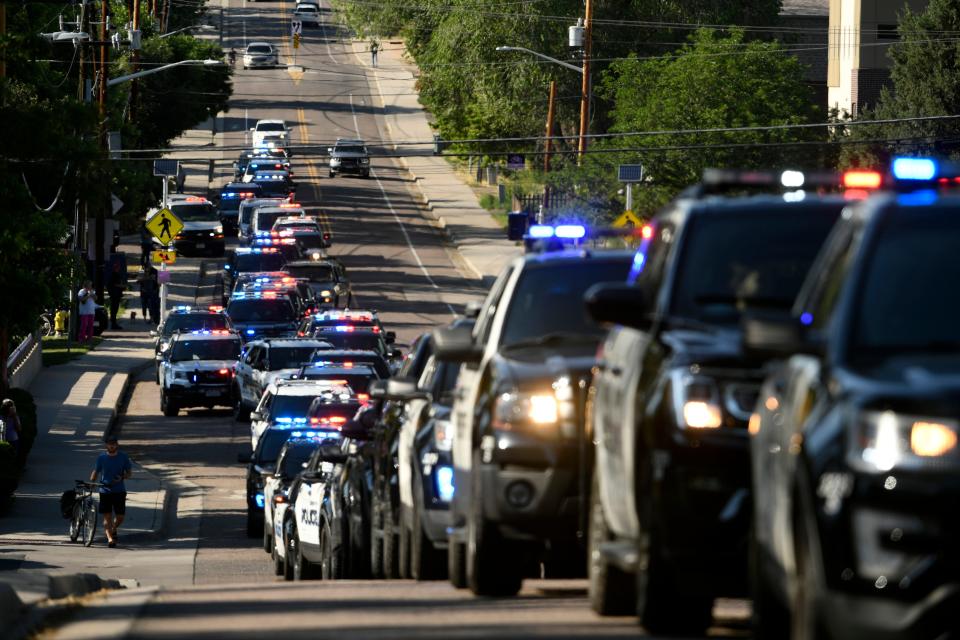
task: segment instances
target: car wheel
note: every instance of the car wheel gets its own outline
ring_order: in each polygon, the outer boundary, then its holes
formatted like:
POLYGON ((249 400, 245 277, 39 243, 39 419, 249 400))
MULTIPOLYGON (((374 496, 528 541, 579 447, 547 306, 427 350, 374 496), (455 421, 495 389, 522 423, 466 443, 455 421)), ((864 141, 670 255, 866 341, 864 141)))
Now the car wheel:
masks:
POLYGON ((315 570, 313 566, 303 554, 295 528, 294 534, 291 540, 293 565, 293 581, 300 581, 313 579, 315 575, 315 570))
POLYGON ((235 396, 237 399, 234 409, 234 420, 237 422, 247 422, 250 418, 250 409, 246 408, 240 395, 239 388, 235 392, 235 396))
POLYGON ((763 570, 761 554, 754 530, 751 530, 749 546, 749 569, 752 604, 752 624, 755 638, 760 640, 780 638, 788 638, 790 631, 790 615, 787 609, 778 599, 769 583, 763 570))
POLYGON ((332 178, 334 178, 336 174, 335 173, 334 171, 330 171, 329 173, 329 177, 332 178))
POLYGON ((264 552, 271 553, 274 547, 273 543, 272 526, 269 526, 264 517, 262 532, 262 545, 264 552))
MULTIPOLYGON (((412 517, 412 526, 410 538, 410 573, 412 578, 419 581, 443 579, 444 567, 442 555, 435 548, 432 542, 427 536, 423 528, 422 513, 423 498, 422 491, 415 492, 414 498, 414 507, 412 517)), ((419 477, 414 475, 418 487, 423 485, 419 482, 419 477)))
POLYGON ((465 549, 465 544, 451 538, 448 540, 447 557, 447 569, 448 579, 451 585, 458 589, 462 589, 467 588, 465 549))
POLYGON ((320 550, 321 554, 320 577, 323 580, 336 580, 343 578, 342 571, 343 564, 341 561, 340 554, 333 549, 332 537, 329 525, 326 521, 320 531, 320 550))
POLYGON ((284 537, 283 542, 285 551, 283 561, 283 574, 284 580, 289 581, 293 580, 294 576, 293 558, 294 538, 296 534, 295 524, 292 516, 285 519, 283 530, 284 537))
POLYGON ((810 512, 802 506, 803 494, 808 495, 809 483, 802 480, 798 482, 801 498, 793 500, 798 512, 793 517, 796 575, 792 598, 792 611, 789 637, 793 640, 827 640, 831 637, 825 627, 821 609, 821 599, 826 589, 822 568, 820 545, 815 529, 806 514, 810 512))
POLYGON ((284 575, 285 566, 285 562, 279 555, 276 551, 276 546, 271 551, 271 559, 273 563, 274 567, 274 575, 279 576, 284 575))
POLYGON ((600 551, 600 545, 613 539, 608 529, 599 494, 599 480, 596 471, 593 476, 588 537, 588 592, 590 605, 594 612, 602 616, 629 615, 634 613, 636 603, 635 582, 632 576, 609 564, 603 557, 600 551))
POLYGON ((409 515, 409 511, 405 506, 401 505, 401 515, 399 521, 398 573, 399 579, 409 579, 411 576, 411 540, 410 529, 407 523, 409 515))
POLYGON ((155 381, 157 385, 161 385, 161 381, 160 372, 161 370, 159 366, 157 366, 156 369, 155 381))
POLYGON ((248 538, 255 538, 262 533, 263 525, 258 515, 251 510, 248 505, 246 516, 246 534, 248 538))
POLYGON ((513 546, 501 539, 491 523, 487 521, 482 512, 483 498, 479 478, 480 462, 479 453, 475 453, 473 466, 474 476, 467 526, 466 571, 468 586, 475 595, 486 596, 515 596, 522 586, 522 575, 519 565, 519 559, 513 551, 513 546))
POLYGON ((389 506, 384 505, 382 508, 383 537, 383 568, 384 578, 389 579, 395 579, 399 577, 398 539, 389 506))
POLYGON ((161 389, 161 409, 165 417, 174 417, 178 416, 179 408, 175 400, 169 398, 167 392, 161 389))
POLYGON ((676 580, 663 558, 661 544, 654 532, 642 530, 638 547, 638 570, 636 579, 637 613, 640 622, 649 633, 666 635, 683 634, 699 635, 709 627, 712 619, 713 597, 687 594, 678 591, 676 580))
POLYGON ((380 525, 381 521, 379 505, 375 491, 372 500, 370 519, 370 557, 371 578, 376 579, 383 578, 383 552, 384 548, 383 543, 383 532, 380 525))

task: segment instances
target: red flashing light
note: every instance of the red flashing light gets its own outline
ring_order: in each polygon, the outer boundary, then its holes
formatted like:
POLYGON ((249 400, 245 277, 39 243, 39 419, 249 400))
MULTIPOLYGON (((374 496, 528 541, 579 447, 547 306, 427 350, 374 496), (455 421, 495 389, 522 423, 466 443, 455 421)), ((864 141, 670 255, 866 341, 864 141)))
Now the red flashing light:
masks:
POLYGON ((224 307, 218 305, 208 306, 208 310, 212 312, 222 312, 224 309, 224 307))
POLYGON ((263 297, 268 299, 272 299, 276 298, 276 292, 263 292, 263 297))
POLYGON ((878 189, 882 184, 883 178, 880 172, 863 170, 846 171, 843 175, 843 187, 850 189, 878 189))
POLYGON ((358 401, 366 405, 369 401, 369 394, 363 393, 358 393, 357 396, 358 401))
POLYGON ((206 202, 206 198, 197 196, 190 196, 185 199, 186 202, 206 202))
POLYGON ((653 227, 650 225, 644 225, 641 229, 641 237, 648 240, 653 237, 653 227))
POLYGON ((230 370, 225 368, 221 368, 218 373, 221 375, 225 375, 229 374, 230 370))

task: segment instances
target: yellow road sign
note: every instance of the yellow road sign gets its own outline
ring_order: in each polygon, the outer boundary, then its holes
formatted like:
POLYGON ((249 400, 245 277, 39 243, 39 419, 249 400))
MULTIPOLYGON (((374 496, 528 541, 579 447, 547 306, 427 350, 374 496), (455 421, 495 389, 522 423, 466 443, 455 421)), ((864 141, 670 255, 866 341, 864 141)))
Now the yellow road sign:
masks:
POLYGON ((621 228, 630 227, 641 227, 643 223, 638 216, 628 209, 616 219, 612 224, 613 227, 621 228))
POLYGON ((145 226, 149 232, 163 244, 170 244, 183 228, 183 222, 171 211, 167 208, 163 208, 148 220, 145 226))
POLYGON ((293 36, 293 47, 294 49, 298 49, 300 45, 300 34, 296 33, 293 36))
POLYGON ((151 252, 151 261, 155 264, 159 264, 164 263, 170 265, 174 264, 176 262, 177 254, 175 250, 157 250, 151 252))

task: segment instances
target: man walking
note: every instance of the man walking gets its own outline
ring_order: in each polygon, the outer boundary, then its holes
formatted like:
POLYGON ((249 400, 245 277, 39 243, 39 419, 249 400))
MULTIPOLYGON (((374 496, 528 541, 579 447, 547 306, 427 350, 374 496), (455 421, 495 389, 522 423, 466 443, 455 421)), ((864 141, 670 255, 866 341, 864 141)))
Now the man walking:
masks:
POLYGON ((97 308, 103 308, 96 303, 91 281, 87 280, 78 293, 79 309, 79 321, 78 342, 82 344, 87 342, 93 337, 94 329, 94 317, 97 308))
POLYGON ((112 548, 116 546, 117 538, 117 531, 125 518, 125 506, 127 493, 124 481, 132 476, 132 464, 128 456, 119 450, 119 445, 116 436, 111 435, 106 438, 106 453, 102 453, 98 456, 95 467, 90 476, 90 482, 99 481, 102 485, 100 491, 99 511, 103 517, 104 530, 108 540, 108 546, 112 548))
POLYGON ((6 398, 0 404, 0 431, 2 431, 2 436, 0 439, 11 444, 15 452, 19 456, 20 439, 22 428, 16 410, 15 404, 12 399, 6 398))
POLYGON ((107 287, 110 299, 110 317, 111 329, 116 330, 121 330, 122 328, 117 322, 117 316, 126 286, 126 278, 123 272, 119 258, 115 258, 112 264, 111 271, 108 277, 107 287))
POLYGON ((371 60, 371 64, 375 69, 378 65, 378 59, 379 43, 376 38, 372 38, 370 44, 371 60))

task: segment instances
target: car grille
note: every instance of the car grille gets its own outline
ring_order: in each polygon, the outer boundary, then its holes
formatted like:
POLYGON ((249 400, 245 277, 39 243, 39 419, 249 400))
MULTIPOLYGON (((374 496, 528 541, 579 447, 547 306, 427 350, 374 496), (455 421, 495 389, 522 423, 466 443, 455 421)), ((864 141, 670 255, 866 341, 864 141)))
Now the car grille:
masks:
POLYGON ((195 384, 210 384, 223 385, 229 383, 231 379, 228 369, 228 374, 222 374, 218 371, 195 371, 190 374, 190 380, 195 384))

